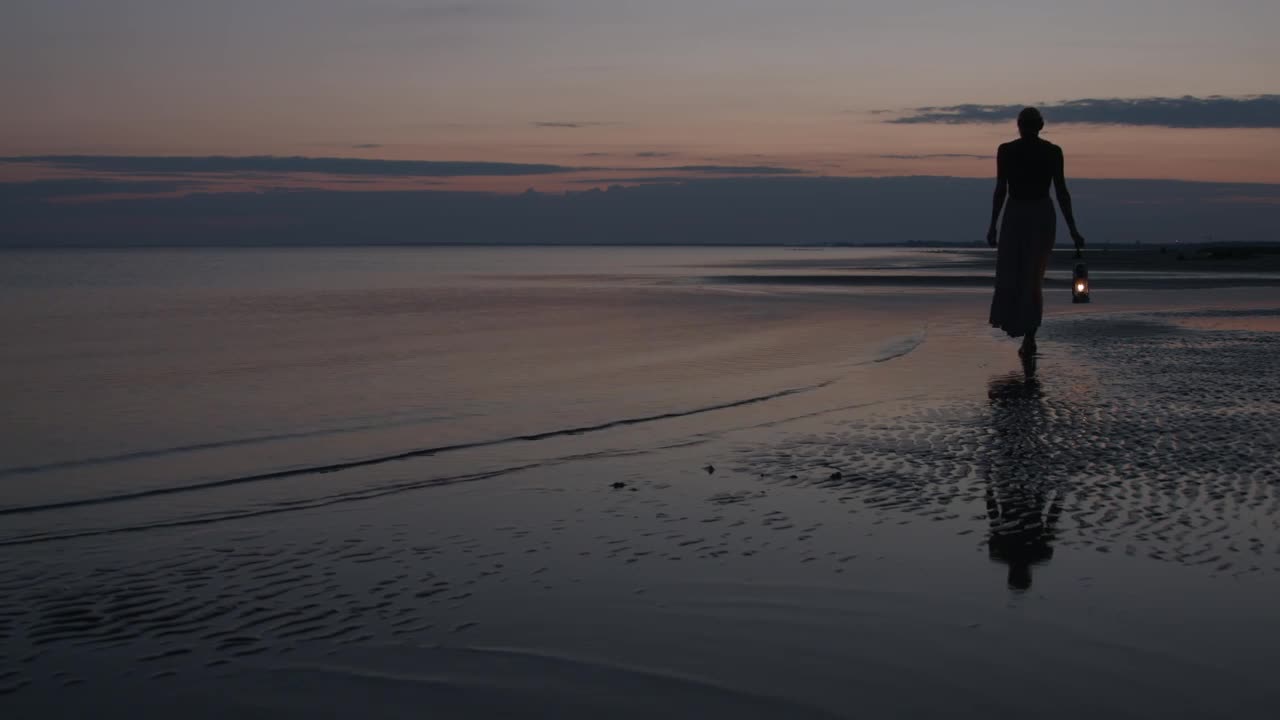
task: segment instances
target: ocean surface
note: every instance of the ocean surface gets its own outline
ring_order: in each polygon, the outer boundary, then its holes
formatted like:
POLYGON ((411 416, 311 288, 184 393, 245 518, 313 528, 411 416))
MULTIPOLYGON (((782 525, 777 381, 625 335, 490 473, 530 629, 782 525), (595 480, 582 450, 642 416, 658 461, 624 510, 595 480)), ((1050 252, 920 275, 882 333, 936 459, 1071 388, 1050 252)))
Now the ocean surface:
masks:
POLYGON ((508 248, 61 251, 0 253, 0 395, 0 715, 18 717, 551 717, 1046 717, 1273 717, 1280 588, 1280 276, 1245 263, 1185 263, 1155 254, 1090 254, 1093 303, 1069 302, 1070 254, 1060 253, 1050 268, 1039 357, 1028 366, 986 321, 993 257, 988 250, 808 248, 508 248))
MULTIPOLYGON (((644 424, 804 391, 841 376, 846 368, 909 352, 925 331, 929 294, 813 298, 716 283, 718 275, 814 254, 812 250, 432 248, 428 249, 103 251, 6 254, 0 274, 0 313, 7 338, 0 360, 7 410, 0 422, 0 541, 217 517, 332 496, 330 484, 296 480, 306 471, 544 437, 622 423, 644 424)), ((821 253, 874 276, 905 276, 908 283, 947 272, 948 255, 880 250, 842 250, 821 253)), ((375 472, 361 483, 378 484, 375 472)))

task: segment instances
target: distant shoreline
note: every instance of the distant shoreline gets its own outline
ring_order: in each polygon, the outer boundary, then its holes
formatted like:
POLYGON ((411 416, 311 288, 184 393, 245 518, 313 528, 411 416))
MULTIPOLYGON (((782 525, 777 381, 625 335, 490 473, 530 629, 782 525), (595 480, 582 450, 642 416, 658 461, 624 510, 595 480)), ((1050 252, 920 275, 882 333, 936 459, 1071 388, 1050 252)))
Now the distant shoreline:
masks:
MULTIPOLYGON (((983 243, 914 242, 900 243, 743 244, 723 243, 591 243, 587 242, 539 243, 504 242, 499 243, 433 242, 429 243, 306 243, 180 244, 76 244, 40 245, 0 245, 0 252, 109 250, 228 250, 251 249, 375 249, 450 248, 454 249, 545 248, 591 248, 630 249, 661 248, 819 250, 878 249, 977 251, 989 251, 983 243)), ((1217 241, 1205 243, 1131 244, 1107 243, 1088 246, 1089 253, 1106 252, 1142 254, 1160 254, 1162 248, 1169 253, 1201 253, 1223 248, 1238 256, 1241 251, 1262 255, 1280 254, 1280 242, 1217 241)), ((1054 252, 1072 252, 1071 246, 1059 243, 1054 252)))

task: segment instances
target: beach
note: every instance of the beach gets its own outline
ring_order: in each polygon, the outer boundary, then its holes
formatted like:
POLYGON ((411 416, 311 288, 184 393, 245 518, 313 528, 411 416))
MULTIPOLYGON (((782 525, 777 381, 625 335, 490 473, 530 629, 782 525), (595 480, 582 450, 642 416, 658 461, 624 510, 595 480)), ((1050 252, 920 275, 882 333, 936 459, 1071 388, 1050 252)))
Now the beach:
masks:
POLYGON ((1280 696, 1272 684, 1280 591, 1279 276, 1267 262, 1172 259, 1160 250, 1089 252, 1093 302, 1070 303, 1068 252, 1052 264, 1035 369, 986 323, 993 255, 985 250, 661 248, 404 249, 11 253, 0 274, 9 344, 0 357, 9 406, 0 479, 0 707, 8 717, 317 717, 975 717, 1014 711, 1045 717, 1270 717, 1280 696))

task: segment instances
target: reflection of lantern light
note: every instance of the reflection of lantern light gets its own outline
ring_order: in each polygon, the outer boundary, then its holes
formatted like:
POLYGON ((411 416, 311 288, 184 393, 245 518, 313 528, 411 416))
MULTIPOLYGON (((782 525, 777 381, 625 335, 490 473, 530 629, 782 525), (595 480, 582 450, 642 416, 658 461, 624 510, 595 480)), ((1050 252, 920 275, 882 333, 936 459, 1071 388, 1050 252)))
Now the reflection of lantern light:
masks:
POLYGON ((1090 302, 1090 293, 1088 273, 1088 269, 1084 262, 1079 262, 1074 266, 1072 286, 1072 299, 1073 303, 1086 303, 1090 302))

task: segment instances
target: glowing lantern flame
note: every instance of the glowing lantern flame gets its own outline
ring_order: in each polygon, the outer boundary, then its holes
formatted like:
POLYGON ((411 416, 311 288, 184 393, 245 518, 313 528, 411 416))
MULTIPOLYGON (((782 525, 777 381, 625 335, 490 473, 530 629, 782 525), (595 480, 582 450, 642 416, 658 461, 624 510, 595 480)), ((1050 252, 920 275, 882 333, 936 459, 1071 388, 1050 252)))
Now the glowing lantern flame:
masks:
MULTIPOLYGON (((1082 261, 1076 263, 1072 275, 1072 303, 1086 303, 1090 302, 1090 292, 1088 274, 1088 269, 1084 262, 1082 261)), ((1081 256, 1077 253, 1077 260, 1081 256)))

